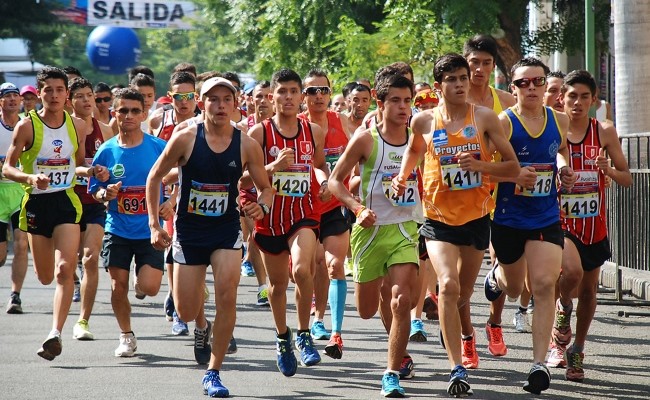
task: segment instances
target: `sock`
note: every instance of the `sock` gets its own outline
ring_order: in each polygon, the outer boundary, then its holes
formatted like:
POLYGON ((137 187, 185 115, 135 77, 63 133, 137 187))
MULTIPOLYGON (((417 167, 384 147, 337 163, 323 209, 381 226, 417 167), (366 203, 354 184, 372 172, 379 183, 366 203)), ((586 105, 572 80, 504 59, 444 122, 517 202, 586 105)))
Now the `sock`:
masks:
POLYGON ((525 314, 526 314, 528 310, 527 307, 525 307, 519 306, 519 309, 520 313, 525 314))
POLYGON ((462 335, 462 340, 471 340, 473 338, 473 334, 471 335, 462 335))
POLYGON ((299 330, 297 331, 297 335, 299 336, 304 333, 310 333, 310 330, 308 329, 306 330, 299 330))
POLYGON ((52 329, 48 337, 58 336, 62 336, 61 335, 60 331, 56 329, 52 329))
MULTIPOLYGON (((488 321, 489 326, 493 328, 497 328, 502 326, 500 324, 496 324, 489 322, 488 321)), ((471 335, 467 338, 470 339, 471 339, 472 336, 471 335)), ((462 337, 465 339, 465 336, 462 337)))
POLYGON ((263 285, 259 285, 258 288, 258 292, 264 290, 264 289, 268 289, 268 285, 266 284, 261 284, 263 285))
POLYGON ((11 294, 11 296, 15 296, 19 297, 20 296, 20 292, 16 291, 12 291, 11 294))
POLYGON ((341 331, 346 301, 347 289, 347 281, 344 279, 339 280, 333 279, 330 282, 328 297, 330 305, 332 321, 332 333, 340 333, 341 331))
POLYGON ((394 370, 386 369, 384 372, 384 374, 391 373, 399 376, 399 372, 394 370))
POLYGON ((577 345, 575 342, 571 347, 571 352, 574 353, 583 353, 584 351, 584 345, 577 345))

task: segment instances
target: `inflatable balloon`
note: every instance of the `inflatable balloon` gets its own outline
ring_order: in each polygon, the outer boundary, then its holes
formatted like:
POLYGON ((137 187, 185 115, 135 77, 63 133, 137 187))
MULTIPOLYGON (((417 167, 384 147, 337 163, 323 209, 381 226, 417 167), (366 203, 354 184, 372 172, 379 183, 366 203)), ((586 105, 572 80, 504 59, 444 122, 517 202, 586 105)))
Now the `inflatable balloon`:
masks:
POLYGON ((95 68, 104 73, 117 75, 127 73, 128 69, 133 67, 139 62, 140 52, 140 43, 136 34, 133 29, 124 27, 106 26, 99 26, 92 31, 88 37, 86 45, 86 53, 90 62, 95 68))

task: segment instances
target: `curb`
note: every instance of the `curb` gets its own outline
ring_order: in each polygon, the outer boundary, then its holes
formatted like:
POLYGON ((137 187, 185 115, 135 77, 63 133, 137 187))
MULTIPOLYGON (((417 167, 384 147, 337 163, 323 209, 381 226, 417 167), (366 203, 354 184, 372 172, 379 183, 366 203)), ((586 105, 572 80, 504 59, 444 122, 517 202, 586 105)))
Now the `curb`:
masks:
MULTIPOLYGON (((624 267, 619 267, 622 279, 622 290, 631 292, 631 295, 636 298, 648 301, 650 298, 650 271, 644 271, 632 269, 624 267)), ((600 284, 605 287, 610 288, 616 288, 616 264, 608 261, 601 267, 600 278, 600 284)))

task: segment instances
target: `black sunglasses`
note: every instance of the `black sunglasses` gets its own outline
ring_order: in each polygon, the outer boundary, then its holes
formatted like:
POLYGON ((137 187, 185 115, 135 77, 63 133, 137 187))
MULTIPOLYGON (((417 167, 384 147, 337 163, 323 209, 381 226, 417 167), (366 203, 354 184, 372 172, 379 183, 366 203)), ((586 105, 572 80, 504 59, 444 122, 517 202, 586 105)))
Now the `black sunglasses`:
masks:
POLYGON ((115 111, 118 113, 124 115, 126 115, 130 113, 133 115, 140 115, 143 111, 142 109, 136 108, 121 108, 115 111))
POLYGON ((514 79, 512 83, 516 86, 520 88, 528 88, 531 82, 532 82, 534 86, 538 87, 543 86, 546 84, 546 77, 542 76, 538 77, 532 78, 523 78, 515 80, 514 79))
POLYGON ((99 97, 95 98, 96 103, 109 102, 112 100, 112 97, 108 96, 104 97, 99 97))
POLYGON ((327 95, 331 93, 331 89, 329 87, 325 86, 311 86, 313 87, 308 87, 304 89, 303 90, 303 94, 310 95, 316 95, 318 94, 327 95))

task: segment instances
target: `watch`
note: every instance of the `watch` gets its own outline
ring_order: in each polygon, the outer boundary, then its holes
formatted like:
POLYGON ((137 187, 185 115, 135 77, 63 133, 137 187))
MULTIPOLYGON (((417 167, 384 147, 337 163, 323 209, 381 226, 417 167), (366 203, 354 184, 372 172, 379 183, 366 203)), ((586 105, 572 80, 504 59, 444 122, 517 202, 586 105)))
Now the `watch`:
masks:
POLYGON ((258 204, 261 208, 264 214, 264 215, 268 215, 270 213, 270 209, 269 206, 263 203, 258 203, 258 204))

